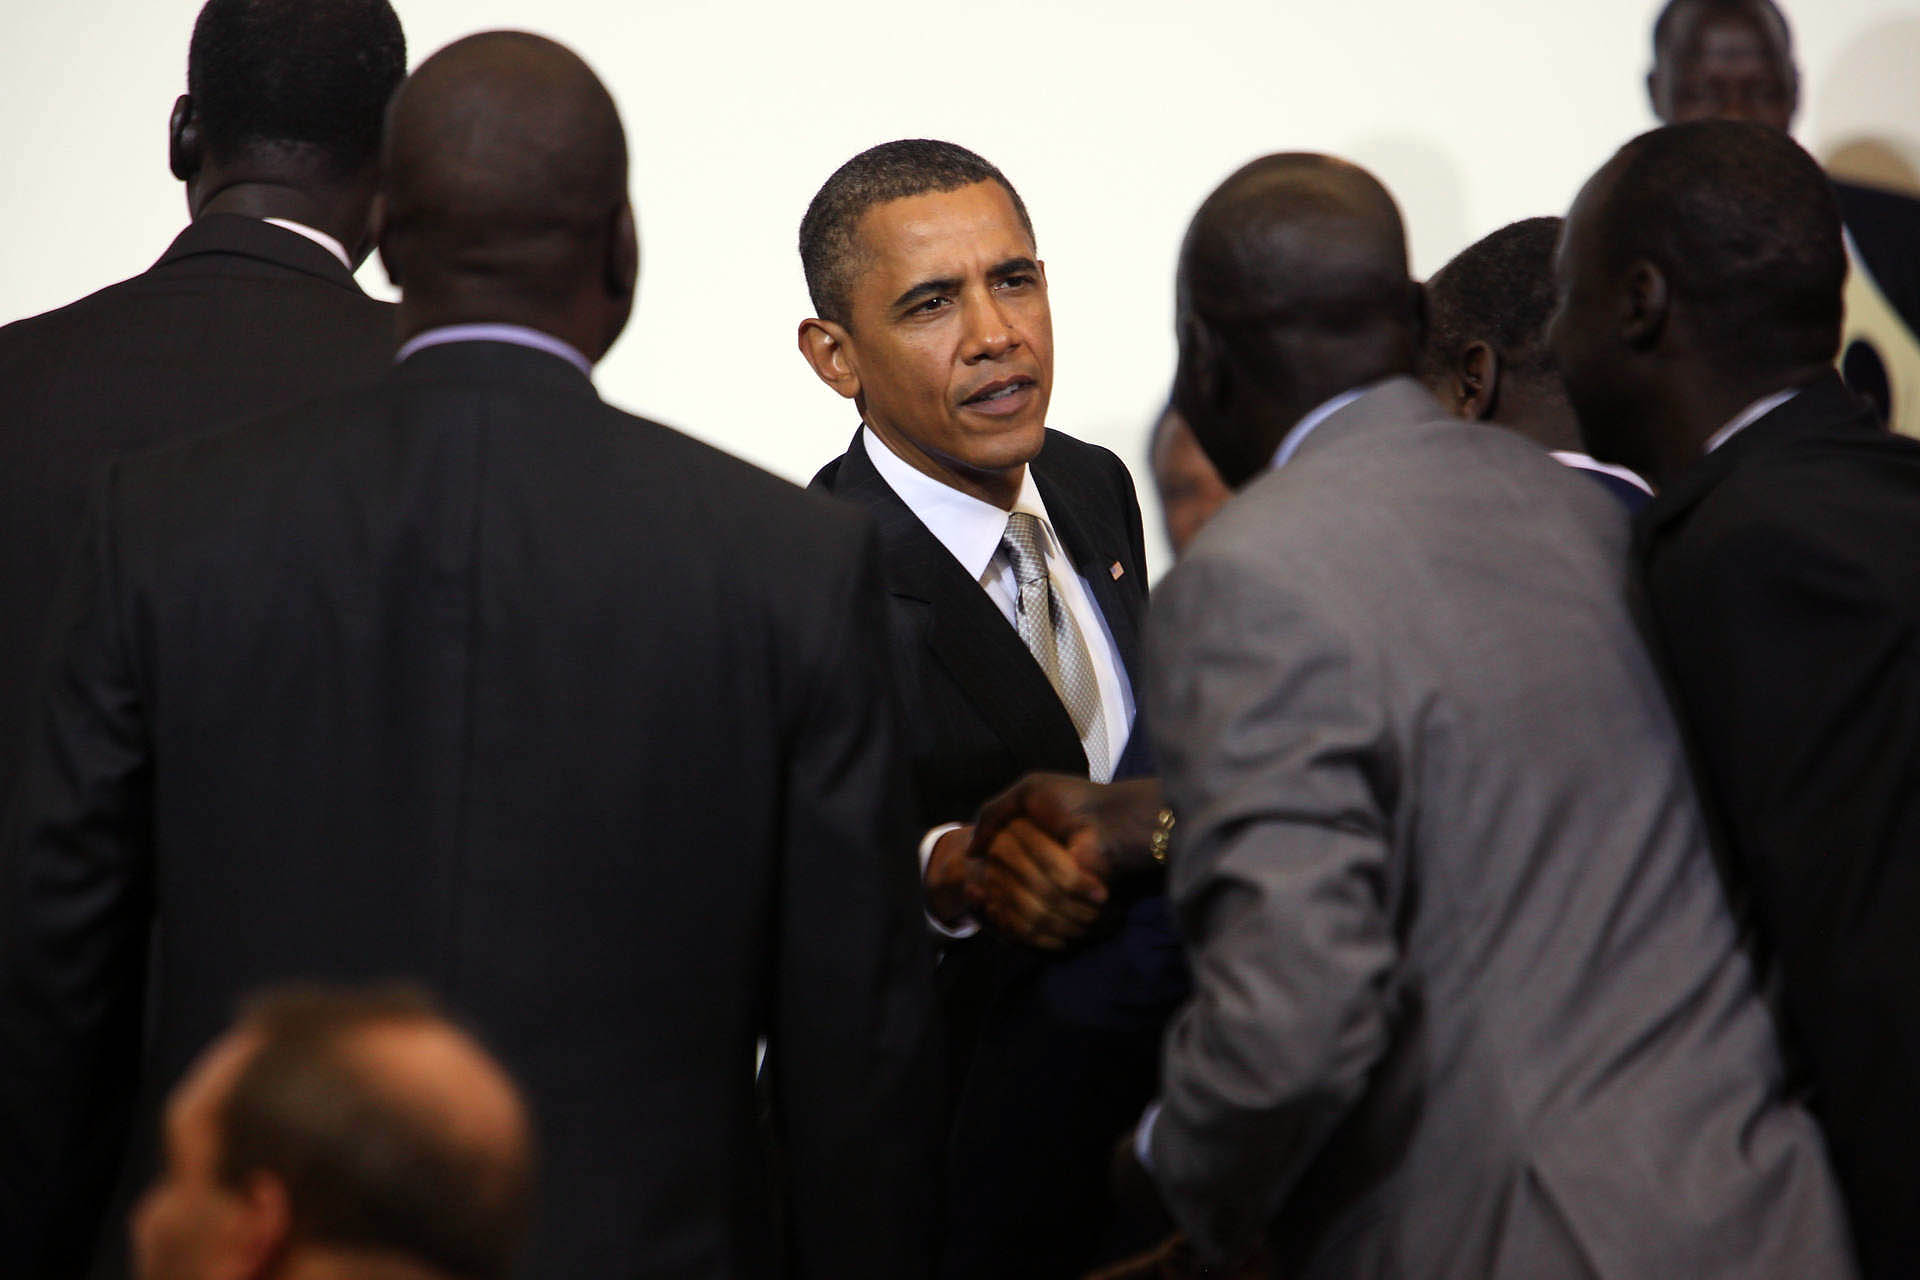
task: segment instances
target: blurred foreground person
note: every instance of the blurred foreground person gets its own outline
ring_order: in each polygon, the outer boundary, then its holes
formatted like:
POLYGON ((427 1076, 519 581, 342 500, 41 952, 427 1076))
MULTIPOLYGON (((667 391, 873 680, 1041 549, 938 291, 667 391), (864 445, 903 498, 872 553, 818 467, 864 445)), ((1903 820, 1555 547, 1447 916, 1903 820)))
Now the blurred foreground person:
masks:
POLYGON ((390 363, 396 344, 393 307, 366 297, 351 274, 373 248, 369 219, 383 112, 407 69, 401 25, 386 0, 209 0, 195 24, 188 59, 188 92, 176 101, 169 124, 170 170, 183 182, 192 223, 145 273, 52 312, 0 328, 0 619, 0 808, 4 807, 25 751, 47 617, 81 529, 90 487, 108 458, 174 441, 373 379, 390 363))
POLYGON ((1851 1270, 1845 1223, 1814 1121, 1784 1096, 1778 1046, 1713 864, 1673 720, 1625 601, 1626 516, 1617 503, 1522 438, 1450 418, 1414 378, 1420 307, 1392 197, 1366 172, 1324 156, 1289 154, 1254 161, 1207 198, 1190 227, 1179 262, 1176 403, 1237 495, 1165 580, 1149 619, 1148 714, 1174 814, 1171 892, 1189 940, 1196 992, 1168 1029, 1160 1099, 1129 1148, 1203 1259, 1231 1259, 1265 1238, 1276 1277, 1846 1276, 1851 1270))
POLYGON ((1549 451, 1556 460, 1584 472, 1633 511, 1644 505, 1652 492, 1644 479, 1627 469, 1599 462, 1583 451, 1577 419, 1552 359, 1546 334, 1555 303, 1553 263, 1562 223, 1560 218, 1539 217, 1507 225, 1463 250, 1426 284, 1428 320, 1420 377, 1446 407, 1468 421, 1481 421, 1513 430, 1549 451))
POLYGON ((1912 1171, 1920 1134, 1920 948, 1920 649, 1920 443, 1880 431, 1871 406, 1848 391, 1831 367, 1839 340, 1845 259, 1837 209, 1817 164, 1784 134, 1754 124, 1708 121, 1654 131, 1629 143, 1587 183, 1568 217, 1553 343, 1592 451, 1649 475, 1661 492, 1637 519, 1635 547, 1658 653, 1664 658, 1697 759, 1700 782, 1723 835, 1737 898, 1750 905, 1765 954, 1777 962, 1789 1048, 1805 1063, 1853 1221, 1864 1271, 1876 1277, 1920 1275, 1920 1181, 1912 1171))
POLYGON ((423 998, 398 988, 367 991, 289 988, 252 1002, 235 1027, 210 1046, 170 1098, 163 1118, 165 1165, 133 1219, 138 1280, 508 1280, 528 1224, 535 1152, 529 1117, 513 1083, 476 1043, 440 1017, 423 998))
POLYGON ((577 56, 535 35, 490 32, 452 44, 420 66, 394 99, 384 151, 382 258, 402 289, 398 364, 373 387, 111 467, 54 633, 57 661, 0 862, 0 1228, 22 1275, 65 1274, 96 1215, 136 1080, 168 1086, 222 1026, 239 993, 288 978, 399 975, 431 987, 493 1046, 527 1091, 546 1152, 531 1275, 911 1277, 924 1271, 930 954, 920 925, 871 527, 861 517, 598 398, 589 374, 628 320, 639 263, 623 129, 610 96, 577 56), (755 1045, 767 1039, 772 1116, 786 1169, 770 1172, 755 1115, 755 1045), (157 1021, 142 1028, 144 963, 157 930, 157 1021))
POLYGON ((1176 557, 1182 555, 1202 526, 1232 497, 1180 414, 1169 404, 1157 419, 1149 437, 1148 453, 1169 546, 1176 557))

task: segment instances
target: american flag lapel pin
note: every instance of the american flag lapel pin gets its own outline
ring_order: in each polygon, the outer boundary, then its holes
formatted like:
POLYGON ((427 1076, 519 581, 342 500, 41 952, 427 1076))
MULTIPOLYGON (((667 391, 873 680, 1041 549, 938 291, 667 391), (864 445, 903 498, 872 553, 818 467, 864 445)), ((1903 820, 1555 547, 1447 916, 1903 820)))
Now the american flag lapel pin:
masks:
POLYGON ((1111 566, 1110 572, 1113 580, 1118 580, 1124 575, 1124 570, 1120 562, 1116 561, 1111 566))

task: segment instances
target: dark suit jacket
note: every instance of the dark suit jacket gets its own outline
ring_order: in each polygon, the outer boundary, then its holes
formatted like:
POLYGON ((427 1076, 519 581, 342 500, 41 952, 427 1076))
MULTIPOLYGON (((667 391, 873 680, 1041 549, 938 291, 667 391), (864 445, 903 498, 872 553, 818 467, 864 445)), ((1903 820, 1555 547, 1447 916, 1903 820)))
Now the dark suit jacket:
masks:
MULTIPOLYGON (((1159 1027, 1185 985, 1159 876, 1116 893, 1111 926, 1098 942, 1055 962, 985 935, 949 949, 941 968, 954 1100, 945 1274, 1006 1277, 1078 1273, 1103 1210, 1105 1156, 1114 1136, 1152 1095, 1159 1027)), ((1086 775, 1087 763, 1070 718, 1039 666, 990 598, 877 472, 857 434, 848 451, 819 471, 812 486, 867 507, 878 522, 895 666, 900 679, 921 826, 973 819, 980 805, 1027 773, 1040 770, 1086 775)), ((1139 639, 1146 601, 1144 540, 1137 501, 1125 466, 1108 451, 1050 430, 1032 472, 1062 544, 1092 591, 1138 699, 1139 639)))
POLYGON ((249 217, 210 214, 187 227, 151 270, 60 309, 0 328, 0 806, 17 772, 48 608, 79 531, 88 490, 105 460, 135 449, 158 445, 372 379, 390 362, 395 345, 393 307, 366 297, 345 268, 322 247, 286 229, 249 217))
POLYGON ((1791 1041, 1810 1071, 1814 1107, 1826 1127, 1868 1275, 1920 1275, 1920 1183, 1912 1169, 1920 1138, 1920 802, 1920 444, 1881 431, 1870 408, 1829 375, 1698 462, 1641 513, 1635 531, 1654 629, 1693 741, 1704 791, 1717 812, 1736 889, 1748 902, 1778 972, 1791 1041))
MULTIPOLYGON (((993 602, 878 473, 857 434, 848 451, 821 469, 811 487, 867 507, 878 523, 895 658, 904 695, 914 782, 924 824, 971 821, 980 805, 1026 773, 1041 770, 1086 775, 1087 763, 1072 721, 1040 668, 993 602)), ((1139 667, 1139 630, 1146 599, 1144 539, 1137 500, 1126 467, 1108 451, 1050 430, 1032 473, 1063 546, 1091 588, 1131 682, 1139 667), (1115 562, 1124 570, 1120 579, 1111 575, 1115 562)))
POLYGON ((608 407, 566 362, 515 345, 467 343, 424 350, 368 389, 113 466, 52 636, 58 663, 0 857, 0 1234, 12 1275, 59 1274, 91 1227, 134 1079, 148 922, 158 919, 159 990, 148 1076, 169 1083, 257 985, 300 976, 352 981, 402 974, 426 982, 477 1029, 529 1091, 539 1124, 545 1178, 528 1276, 768 1276, 784 1250, 790 1275, 892 1277, 922 1274, 931 954, 924 935, 886 658, 869 522, 675 432, 608 407), (754 1043, 764 1035, 780 1068, 771 1088, 789 1195, 779 1249, 755 1102, 754 1043))

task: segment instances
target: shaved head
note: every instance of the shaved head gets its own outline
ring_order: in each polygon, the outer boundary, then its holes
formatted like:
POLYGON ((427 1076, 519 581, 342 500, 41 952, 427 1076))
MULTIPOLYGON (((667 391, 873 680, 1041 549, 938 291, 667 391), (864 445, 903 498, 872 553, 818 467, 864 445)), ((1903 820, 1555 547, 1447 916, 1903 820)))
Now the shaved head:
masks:
POLYGON ((1189 228, 1181 253, 1178 296, 1182 375, 1176 383, 1175 402, 1225 479, 1237 488, 1265 465, 1284 432, 1314 407, 1335 394, 1413 369, 1419 330, 1419 294, 1409 277, 1404 228, 1393 198, 1372 174, 1327 155, 1291 153, 1267 156, 1237 171, 1204 202, 1189 228))
MULTIPOLYGON (((429 58, 404 82, 389 112, 383 157, 385 213, 382 255, 409 300, 433 310, 433 324, 463 319, 530 323, 577 307, 581 294, 604 290, 630 305, 632 285, 618 240, 632 237, 625 136, 614 100, 590 68, 573 52, 546 38, 519 32, 486 32, 457 41, 429 58)), ((596 357, 618 331, 617 323, 596 350, 581 348, 596 357)))

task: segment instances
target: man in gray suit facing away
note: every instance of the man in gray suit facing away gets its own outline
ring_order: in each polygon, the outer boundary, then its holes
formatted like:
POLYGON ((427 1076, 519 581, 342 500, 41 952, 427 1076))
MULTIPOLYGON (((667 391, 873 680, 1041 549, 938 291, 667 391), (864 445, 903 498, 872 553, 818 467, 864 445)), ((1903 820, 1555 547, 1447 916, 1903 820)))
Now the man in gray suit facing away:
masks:
POLYGON ((1196 993, 1168 1030, 1162 1094, 1130 1146, 1202 1259, 1240 1256, 1264 1240, 1276 1273, 1292 1277, 1847 1277, 1851 1250, 1819 1131, 1784 1091, 1776 1039, 1718 880, 1670 711, 1628 611, 1626 518, 1618 503, 1517 435, 1452 419, 1412 377, 1421 319, 1394 201, 1368 173, 1328 157, 1279 154, 1244 167, 1201 206, 1181 252, 1175 403, 1237 494, 1157 592, 1149 622, 1149 720, 1175 815, 1171 889, 1191 946, 1196 993))

